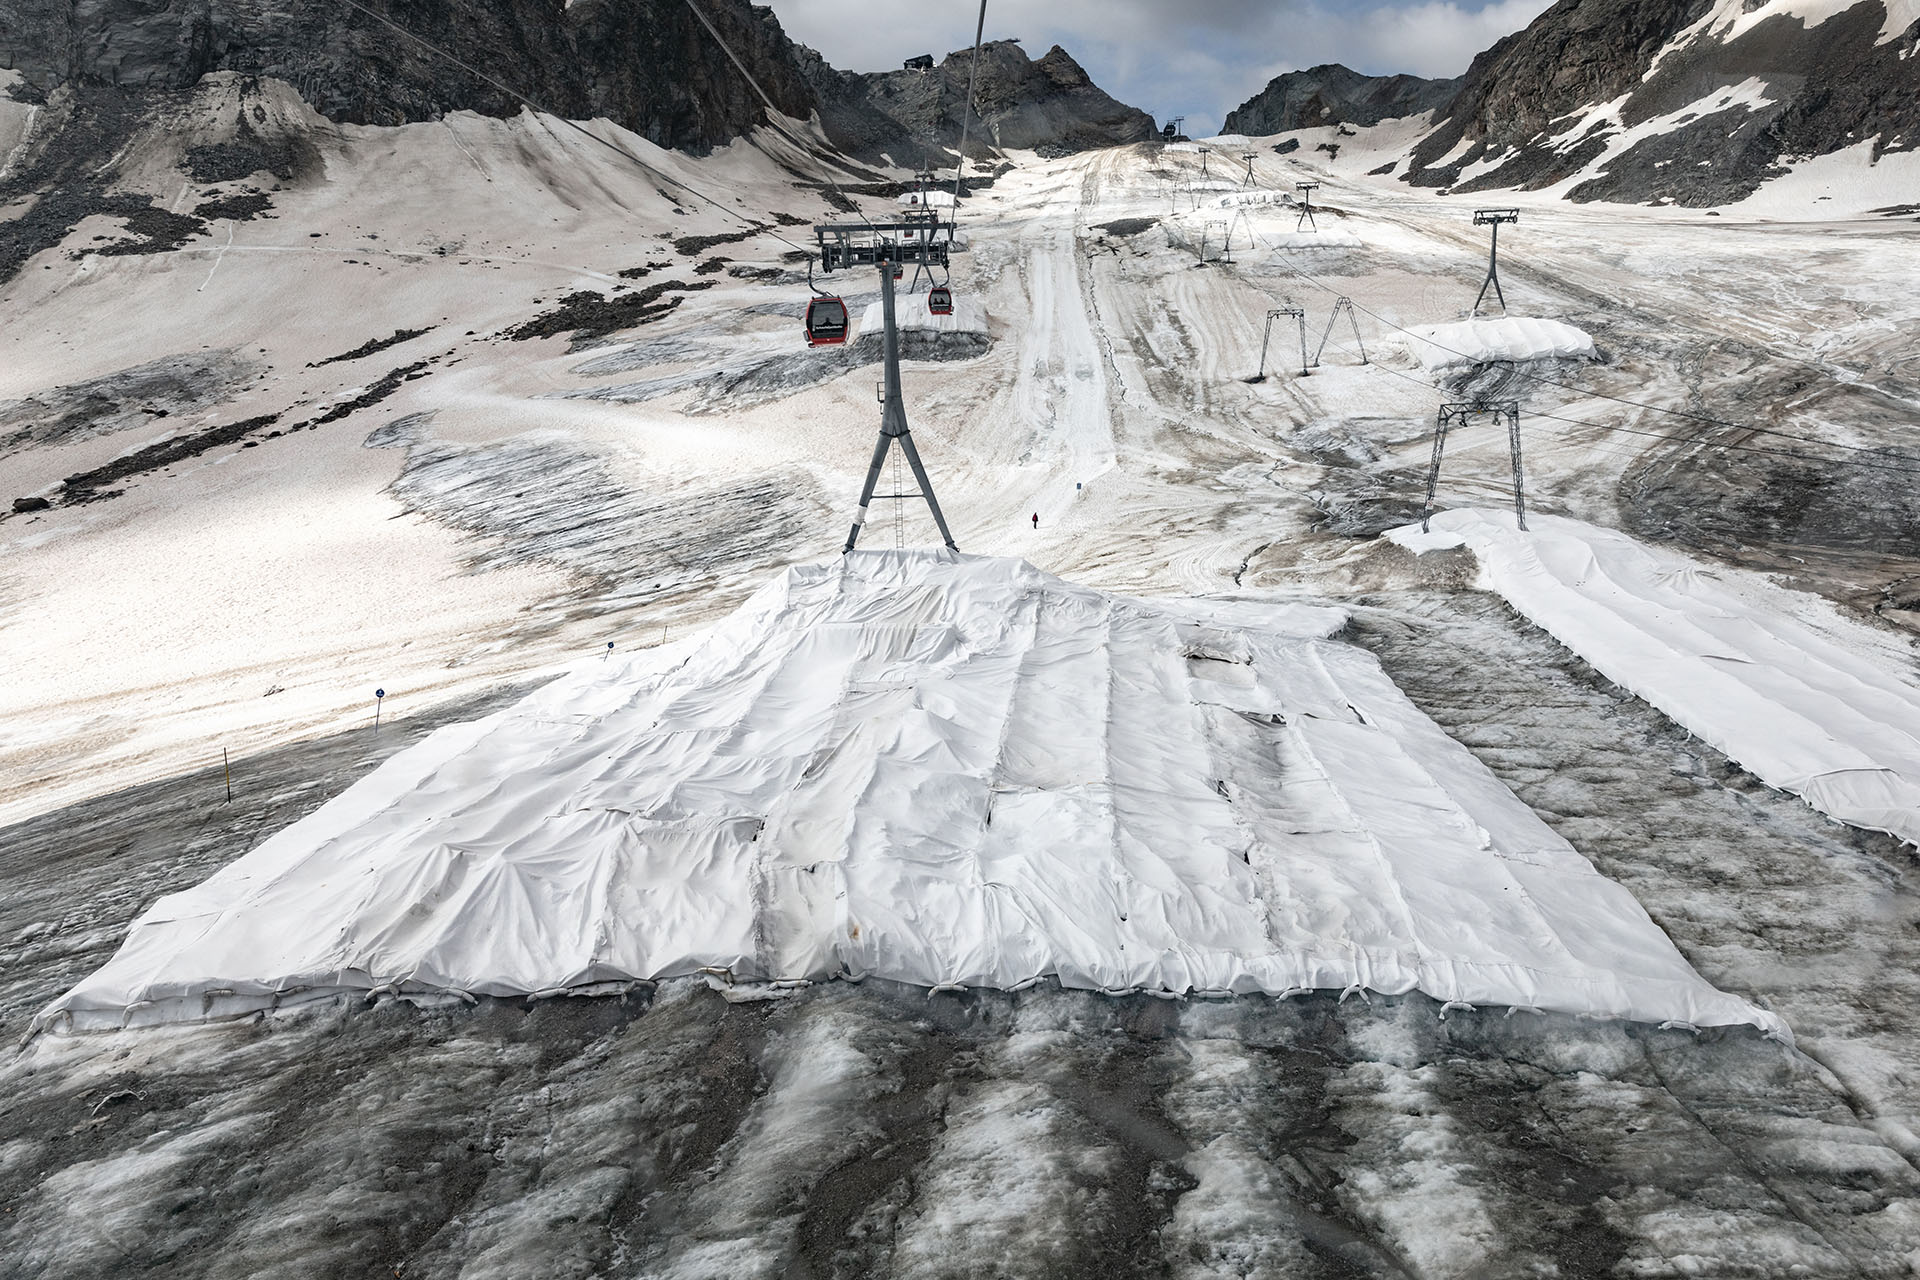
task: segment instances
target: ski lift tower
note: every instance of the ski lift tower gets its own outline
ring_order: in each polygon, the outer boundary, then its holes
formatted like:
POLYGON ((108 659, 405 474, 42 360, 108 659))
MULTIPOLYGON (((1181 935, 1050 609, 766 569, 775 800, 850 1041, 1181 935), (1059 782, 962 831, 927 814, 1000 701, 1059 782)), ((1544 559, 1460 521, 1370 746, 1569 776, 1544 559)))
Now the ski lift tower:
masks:
POLYGON ((1422 531, 1428 533, 1446 439, 1450 428, 1464 427, 1475 417, 1491 415, 1497 424, 1503 423, 1508 427, 1514 483, 1514 499, 1517 529, 1522 532, 1527 532, 1520 427, 1519 401, 1477 401, 1469 403, 1451 403, 1443 405, 1438 413, 1424 507, 1421 518, 1422 531))
POLYGON ((877 495, 892 500, 924 498, 947 549, 958 551, 938 503, 932 485, 910 433, 902 392, 894 283, 908 261, 916 264, 916 270, 949 267, 949 243, 938 239, 938 232, 952 233, 953 223, 937 221, 937 215, 892 223, 820 224, 814 226, 823 272, 875 267, 879 275, 884 323, 882 413, 879 437, 844 552, 852 553, 864 526, 889 451, 897 442, 912 471, 919 492, 877 495))
POLYGON ((1302 201, 1300 214, 1296 224, 1296 235, 1304 228, 1309 228, 1317 234, 1317 224, 1311 202, 1312 192, 1320 187, 1320 183, 1316 181, 1301 181, 1296 183, 1296 189, 1302 193, 1302 201))
POLYGON ((1515 208, 1475 210, 1473 222, 1475 226, 1491 226, 1491 238, 1489 270, 1470 315, 1476 315, 1489 285, 1493 288, 1504 314, 1507 309, 1497 275, 1498 228, 1503 224, 1516 224, 1519 219, 1519 210, 1515 208))
MULTIPOLYGON (((901 224, 916 229, 914 238, 919 248, 926 249, 943 229, 950 246, 955 225, 952 221, 943 221, 930 199, 936 175, 928 170, 916 174, 916 195, 913 203, 902 211, 901 224)), ((917 293, 923 273, 931 289, 934 283, 932 271, 935 260, 929 253, 915 252, 907 258, 915 263, 914 277, 908 286, 908 294, 917 293)))
POLYGON ((1254 182, 1254 175, 1253 166, 1258 154, 1249 151, 1242 156, 1246 166, 1242 187, 1252 186, 1254 182))

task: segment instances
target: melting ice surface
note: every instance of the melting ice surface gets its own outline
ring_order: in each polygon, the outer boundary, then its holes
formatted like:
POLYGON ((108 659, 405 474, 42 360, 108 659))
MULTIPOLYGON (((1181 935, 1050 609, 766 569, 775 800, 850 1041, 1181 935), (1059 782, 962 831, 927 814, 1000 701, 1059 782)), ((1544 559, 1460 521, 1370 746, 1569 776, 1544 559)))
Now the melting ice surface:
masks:
POLYGON ((208 1017, 367 989, 512 995, 714 971, 741 983, 875 975, 917 984, 1016 988, 1043 978, 1108 992, 1241 993, 1347 988, 1696 1025, 1749 1023, 1785 1036, 1779 1019, 1705 983, 1624 888, 1606 879, 1405 698, 1366 652, 1326 637, 1343 623, 1337 611, 1246 603, 1137 601, 1067 584, 1017 560, 875 551, 784 573, 704 637, 654 657, 586 665, 501 714, 439 731, 197 887, 156 902, 108 964, 44 1011, 40 1024, 82 1029, 208 1017))

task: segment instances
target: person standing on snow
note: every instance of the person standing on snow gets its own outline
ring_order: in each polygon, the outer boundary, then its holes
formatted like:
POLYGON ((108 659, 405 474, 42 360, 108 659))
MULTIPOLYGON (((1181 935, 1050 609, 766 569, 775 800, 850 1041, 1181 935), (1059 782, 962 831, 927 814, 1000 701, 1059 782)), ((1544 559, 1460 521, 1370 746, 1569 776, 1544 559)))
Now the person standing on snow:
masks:
POLYGON ((1038 525, 1038 517, 1037 512, 1032 515, 1033 528, 1037 531, 1038 525))

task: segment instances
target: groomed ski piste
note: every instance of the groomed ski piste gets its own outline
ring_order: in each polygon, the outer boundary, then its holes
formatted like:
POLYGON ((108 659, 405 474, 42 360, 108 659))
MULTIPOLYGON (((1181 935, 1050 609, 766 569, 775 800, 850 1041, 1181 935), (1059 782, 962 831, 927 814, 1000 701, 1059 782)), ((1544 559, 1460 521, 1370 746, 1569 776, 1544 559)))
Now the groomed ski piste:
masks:
POLYGON ((1426 994, 1439 1001, 1703 1026, 1748 1023, 1785 1037, 1781 1020, 1703 983, 1641 909, 1404 699, 1365 652, 1320 638, 1345 620, 1330 610, 1130 601, 1066 584, 1015 560, 882 550, 785 573, 684 651, 586 668, 485 721, 444 729, 203 884, 154 904, 111 963, 45 1011, 39 1023, 82 1031, 232 1015, 366 992, 459 997, 552 994, 708 973, 728 986, 878 977, 938 989, 1025 989, 1045 979, 1113 995, 1285 996, 1317 989, 1426 994))

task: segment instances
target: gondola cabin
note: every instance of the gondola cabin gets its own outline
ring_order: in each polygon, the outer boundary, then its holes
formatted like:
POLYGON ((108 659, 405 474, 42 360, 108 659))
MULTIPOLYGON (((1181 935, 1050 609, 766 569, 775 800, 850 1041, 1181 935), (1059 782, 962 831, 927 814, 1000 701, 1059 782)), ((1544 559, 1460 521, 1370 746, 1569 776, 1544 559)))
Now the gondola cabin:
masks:
POLYGON ((951 289, 945 286, 935 286, 930 289, 927 303, 928 311, 934 315, 952 315, 954 309, 951 289))
POLYGON ((849 325, 848 312, 842 298, 821 296, 810 300, 805 317, 806 342, 809 347, 823 345, 840 345, 846 342, 849 325))

